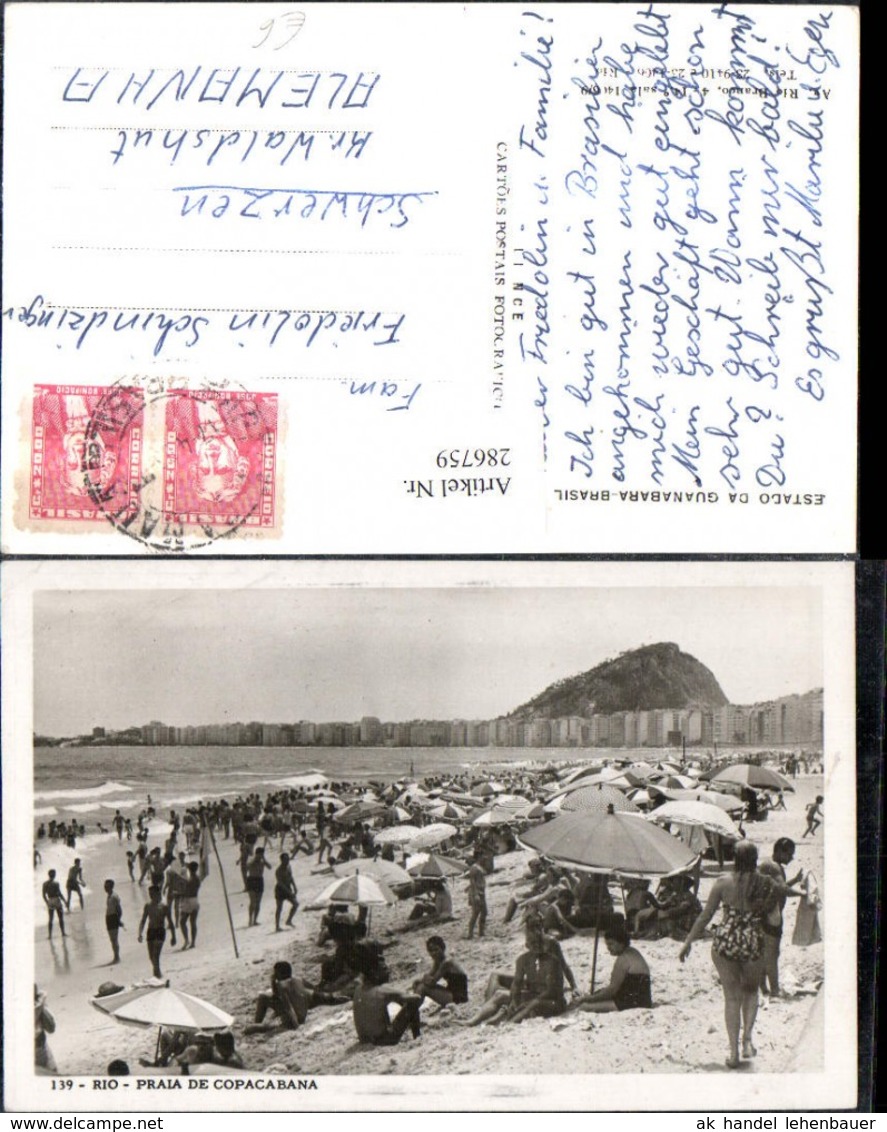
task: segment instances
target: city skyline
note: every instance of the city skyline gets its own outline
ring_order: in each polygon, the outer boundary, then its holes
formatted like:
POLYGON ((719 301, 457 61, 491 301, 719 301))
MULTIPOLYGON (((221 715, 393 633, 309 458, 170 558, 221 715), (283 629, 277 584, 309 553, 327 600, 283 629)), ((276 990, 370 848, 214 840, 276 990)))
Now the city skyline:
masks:
POLYGON ((34 605, 34 730, 45 735, 81 735, 98 726, 116 730, 155 719, 177 727, 203 721, 408 719, 492 719, 507 715, 555 681, 589 669, 619 653, 660 641, 673 641, 711 670, 732 704, 753 704, 822 686, 821 615, 817 591, 805 587, 521 588, 467 586, 436 589, 333 587, 281 590, 150 591, 136 590, 38 593, 34 605))
POLYGON ((697 706, 623 710, 515 719, 382 721, 369 715, 358 721, 240 721, 224 724, 203 723, 176 727, 156 720, 117 731, 96 726, 91 734, 72 736, 36 736, 34 742, 65 742, 76 746, 91 745, 306 747, 458 747, 559 748, 702 746, 731 744, 768 745, 821 744, 823 732, 823 689, 816 689, 750 705, 697 706))

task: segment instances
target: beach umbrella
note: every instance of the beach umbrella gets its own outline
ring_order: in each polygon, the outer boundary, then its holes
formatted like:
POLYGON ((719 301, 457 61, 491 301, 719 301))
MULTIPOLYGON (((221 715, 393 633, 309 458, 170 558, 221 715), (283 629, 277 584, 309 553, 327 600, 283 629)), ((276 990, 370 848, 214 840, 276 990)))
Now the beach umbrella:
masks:
MULTIPOLYGON (((168 982, 160 985, 155 984, 136 987, 113 994, 94 997, 90 1000, 93 1007, 122 1023, 148 1028, 154 1026, 187 1031, 206 1031, 228 1029, 234 1022, 233 1016, 204 1000, 171 988, 168 982)), ((160 1034, 159 1028, 154 1061, 159 1058, 160 1034)))
POLYGON ((379 858, 374 860, 359 858, 333 866, 333 872, 338 877, 346 877, 359 873, 381 881, 392 888, 411 883, 412 878, 406 869, 396 863, 379 858))
POLYGON ((385 882, 374 877, 363 871, 356 870, 352 874, 339 878, 326 887, 319 895, 312 900, 309 906, 313 908, 331 904, 353 904, 371 906, 391 905, 397 901, 385 882))
POLYGON ((488 827, 508 824, 522 820, 520 816, 510 809, 504 808, 494 805, 489 809, 483 811, 472 819, 471 823, 473 826, 488 827))
POLYGON ((472 786, 470 793, 476 797, 488 797, 497 793, 496 787, 490 781, 484 781, 472 786))
POLYGON ((726 812, 718 806, 707 802, 691 800, 669 801, 648 815, 646 820, 659 824, 671 824, 700 826, 707 831, 736 840, 740 838, 739 830, 726 812))
POLYGON ((603 785, 611 786, 617 789, 627 791, 639 788, 644 784, 645 780, 641 778, 636 778, 631 775, 627 772, 617 778, 608 780, 606 783, 599 783, 603 785))
POLYGON ((564 801, 568 795, 566 794, 559 794, 543 805, 543 812, 546 814, 557 814, 561 812, 564 801))
POLYGON ((429 795, 425 794, 420 796, 415 796, 412 800, 412 804, 427 812, 440 803, 438 798, 433 798, 429 795))
POLYGON ((409 841, 410 847, 414 850, 428 848, 432 848, 453 837, 457 832, 455 827, 446 823, 436 822, 417 830, 416 834, 409 841))
POLYGON ((613 781, 624 777, 623 771, 608 767, 599 773, 591 774, 575 780, 567 784, 562 784, 549 794, 549 799, 552 800, 559 795, 568 793, 594 785, 608 784, 613 781))
POLYGON ((561 806, 561 813, 604 813, 611 805, 616 812, 636 813, 639 807, 617 788, 609 785, 600 784, 571 792, 564 799, 561 806))
POLYGON ((396 800, 398 803, 413 802, 427 797, 427 793, 418 786, 414 784, 401 793, 396 800))
POLYGON ((419 827, 411 824, 404 824, 379 830, 373 834, 374 844, 387 844, 404 845, 410 842, 420 831, 419 827))
POLYGON ((532 800, 520 795, 507 795, 503 794, 495 798, 493 805, 501 809, 509 810, 516 814, 523 815, 533 804, 532 800))
POLYGON ((674 790, 660 787, 654 784, 649 784, 647 788, 649 794, 664 797, 671 801, 698 801, 717 806, 727 812, 735 812, 743 809, 743 803, 739 797, 705 789, 698 786, 693 789, 674 790))
POLYGON ((446 802, 431 807, 428 812, 431 817, 461 820, 467 816, 467 811, 457 806, 451 802, 446 802))
POLYGON ((387 812, 398 823, 410 821, 413 815, 407 810, 402 807, 396 805, 389 808, 387 812))
MULTIPOLYGON (((517 837, 520 843, 554 861, 580 870, 622 877, 659 878, 687 871, 697 861, 697 854, 690 851, 686 845, 652 823, 632 814, 618 813, 611 807, 604 813, 563 814, 551 821, 525 831, 517 837)), ((599 915, 593 950, 591 986, 594 990, 599 935, 599 915)))
POLYGON ((789 780, 771 768, 747 763, 742 763, 729 766, 721 770, 709 780, 714 783, 728 782, 757 789, 770 789, 795 791, 789 780))
POLYGON ((464 874, 468 867, 464 862, 430 852, 424 860, 410 867, 410 873, 415 877, 423 877, 444 878, 458 876, 464 874))
POLYGON ((563 814, 551 821, 524 831, 517 836, 521 844, 555 861, 581 870, 630 877, 659 878, 684 872, 694 864, 697 854, 690 853, 682 843, 639 815, 607 811, 602 813, 563 814))
POLYGON ((601 771, 602 764, 601 760, 594 760, 578 767, 574 767, 560 773, 558 777, 562 785, 568 784, 570 782, 580 778, 595 774, 601 771))
POLYGON ((673 774, 666 774, 655 778, 655 785, 662 786, 672 789, 692 789, 696 784, 695 779, 687 775, 673 774))
MULTIPOLYGON (((370 909, 375 906, 394 905, 397 898, 384 881, 369 875, 365 872, 356 871, 352 874, 338 879, 327 887, 307 906, 312 909, 329 904, 355 904, 370 909)), ((370 930, 369 918, 367 924, 367 934, 370 930)))
POLYGON ((359 800, 348 805, 336 814, 336 820, 347 824, 368 820, 384 813, 386 808, 381 802, 375 801, 368 802, 359 800))
POLYGON ((327 808, 331 803, 335 811, 344 807, 345 804, 339 796, 328 792, 322 792, 312 796, 311 801, 315 806, 322 804, 327 808))
POLYGON ((172 988, 166 983, 162 985, 148 985, 136 987, 113 994, 94 997, 91 1001, 96 1008, 119 1021, 146 1027, 155 1025, 189 1031, 223 1029, 233 1025, 234 1017, 202 999, 172 988))

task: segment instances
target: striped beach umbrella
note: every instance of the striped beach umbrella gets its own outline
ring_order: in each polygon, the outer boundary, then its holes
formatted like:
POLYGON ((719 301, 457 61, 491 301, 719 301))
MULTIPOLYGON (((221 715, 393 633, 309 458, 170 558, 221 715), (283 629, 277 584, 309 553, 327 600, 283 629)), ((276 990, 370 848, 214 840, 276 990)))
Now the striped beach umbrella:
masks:
POLYGON ((409 872, 415 877, 423 877, 444 878, 462 875, 467 871, 468 867, 464 862, 430 852, 422 861, 409 867, 409 872))
POLYGON ((338 879, 329 885, 316 897, 311 901, 310 908, 332 904, 354 904, 367 906, 395 904, 396 898, 384 881, 371 876, 366 872, 356 871, 351 875, 338 879))
POLYGON ((616 812, 637 813, 639 807, 616 787, 602 784, 574 791, 565 796, 561 808, 561 813, 576 813, 587 814, 606 813, 610 806, 616 812))

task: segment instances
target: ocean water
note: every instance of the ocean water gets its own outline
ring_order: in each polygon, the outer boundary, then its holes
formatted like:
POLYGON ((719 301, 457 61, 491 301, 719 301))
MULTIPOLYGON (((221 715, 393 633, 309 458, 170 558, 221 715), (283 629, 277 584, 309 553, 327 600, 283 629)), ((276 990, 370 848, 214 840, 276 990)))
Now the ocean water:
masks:
MULTIPOLYGON (((476 766, 493 770, 498 767, 542 766, 550 762, 633 755, 626 751, 486 747, 482 748, 307 748, 158 746, 134 747, 34 748, 35 817, 51 817, 113 814, 116 809, 144 806, 149 793, 155 806, 184 805, 201 798, 234 797, 245 792, 270 789, 280 780, 316 769, 335 781, 395 780, 422 777, 439 772, 457 774, 476 766)), ((648 758, 658 753, 646 751, 648 758)))

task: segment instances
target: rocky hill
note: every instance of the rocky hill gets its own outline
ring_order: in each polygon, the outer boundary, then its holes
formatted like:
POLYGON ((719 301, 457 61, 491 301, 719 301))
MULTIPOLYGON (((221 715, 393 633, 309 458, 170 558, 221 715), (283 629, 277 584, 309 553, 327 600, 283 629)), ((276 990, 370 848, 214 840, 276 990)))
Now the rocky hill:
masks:
POLYGON ((555 682, 532 700, 516 709, 508 718, 518 721, 576 716, 587 717, 595 713, 648 710, 659 708, 676 709, 694 706, 713 708, 726 704, 728 700, 713 674, 707 667, 673 643, 659 643, 626 652, 583 673, 555 682))

